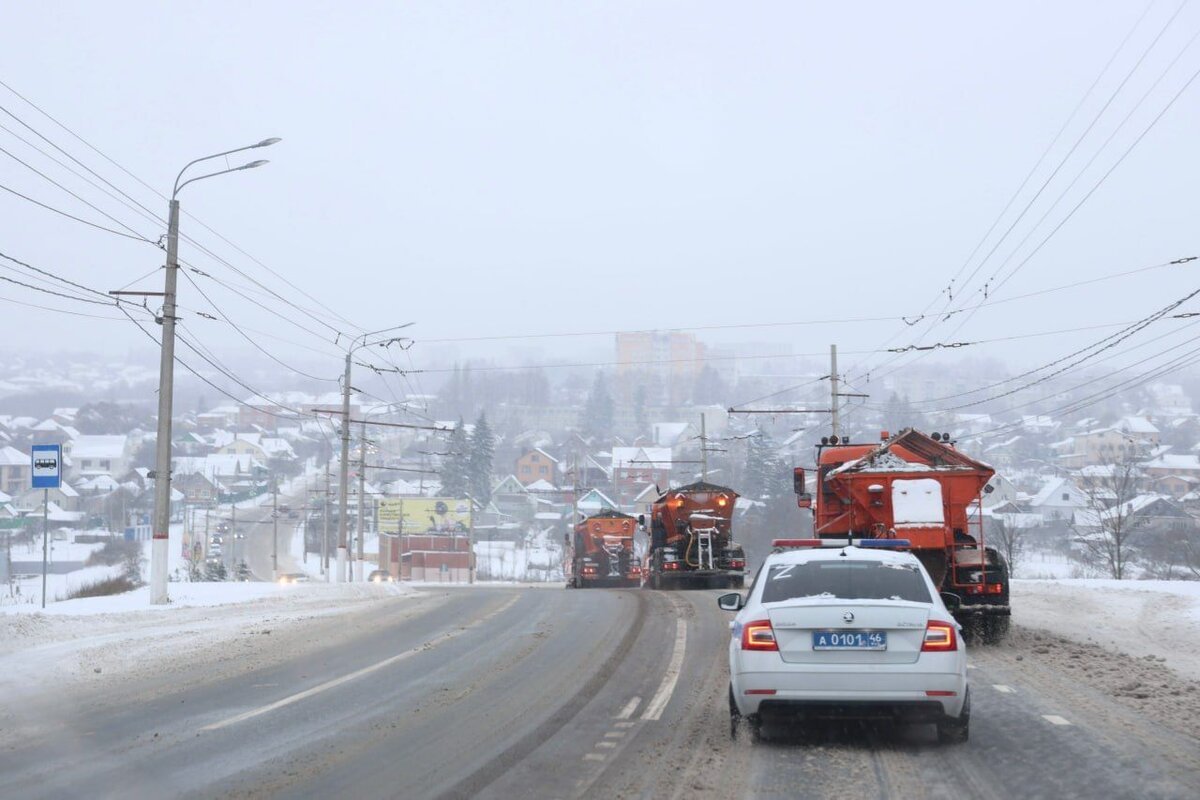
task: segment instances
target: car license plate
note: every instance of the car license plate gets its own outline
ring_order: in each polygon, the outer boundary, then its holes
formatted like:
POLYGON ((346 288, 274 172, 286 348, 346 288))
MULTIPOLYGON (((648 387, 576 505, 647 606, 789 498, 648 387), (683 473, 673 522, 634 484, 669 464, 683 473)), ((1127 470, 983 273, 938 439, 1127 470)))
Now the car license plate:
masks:
POLYGON ((849 631, 821 630, 812 632, 813 640, 813 650, 875 650, 879 651, 887 649, 887 632, 873 631, 849 631))

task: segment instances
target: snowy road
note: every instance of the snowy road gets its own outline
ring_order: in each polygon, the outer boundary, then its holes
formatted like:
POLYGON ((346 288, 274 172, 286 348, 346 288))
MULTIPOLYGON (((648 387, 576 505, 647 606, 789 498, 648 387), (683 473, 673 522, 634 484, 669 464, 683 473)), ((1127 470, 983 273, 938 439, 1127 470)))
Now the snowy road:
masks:
POLYGON ((803 740, 729 741, 725 701, 727 620, 709 594, 478 587, 380 599, 358 611, 294 620, 263 633, 253 627, 127 681, 80 677, 19 700, 0 739, 0 797, 103 797, 248 796, 319 797, 840 797, 947 798, 982 797, 1192 797, 1200 779, 1200 740, 1185 732, 1200 712, 1200 689, 1154 661, 1135 659, 1020 629, 1007 646, 972 650, 973 714, 971 743, 958 747, 938 747, 930 730, 831 726, 803 740))

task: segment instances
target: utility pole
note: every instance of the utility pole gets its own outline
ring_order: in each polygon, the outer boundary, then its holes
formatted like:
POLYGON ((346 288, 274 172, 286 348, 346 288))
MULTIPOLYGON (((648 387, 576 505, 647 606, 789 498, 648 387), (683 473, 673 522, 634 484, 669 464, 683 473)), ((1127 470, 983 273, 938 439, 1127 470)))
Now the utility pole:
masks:
POLYGON ((366 458, 366 424, 364 420, 360 429, 360 448, 358 470, 358 494, 356 532, 357 538, 357 557, 354 568, 354 580, 358 582, 363 580, 364 538, 364 506, 366 458))
POLYGON ((162 327, 156 449, 155 488, 150 573, 150 603, 156 605, 168 603, 167 579, 171 488, 170 484, 174 354, 178 260, 179 201, 173 197, 169 204, 165 284, 161 322, 162 327))
POLYGON ((323 530, 321 552, 321 574, 325 576, 327 583, 329 579, 329 554, 328 550, 329 538, 329 520, 331 485, 331 469, 328 461, 325 473, 325 487, 323 505, 323 530))
POLYGON ((231 505, 231 517, 229 533, 229 551, 231 564, 230 573, 235 573, 237 568, 237 543, 238 535, 237 531, 236 514, 237 507, 235 499, 231 505))
POLYGON ((150 571, 150 602, 155 605, 168 603, 167 579, 171 488, 170 484, 173 384, 178 259, 179 205, 177 195, 187 184, 236 171, 256 168, 267 164, 267 160, 260 160, 191 178, 181 183, 184 173, 194 164, 248 150, 272 145, 281 140, 273 137, 254 144, 191 160, 178 174, 169 203, 165 281, 163 297, 159 395, 157 426, 154 507, 152 521, 152 545, 150 571))
POLYGON ((706 431, 706 415, 701 413, 701 432, 700 432, 702 471, 702 481, 707 482, 708 472, 708 449, 706 431))
POLYGON ((831 384, 831 418, 832 436, 840 436, 839 391, 839 379, 837 363, 837 348, 836 344, 830 344, 831 370, 830 378, 831 384))
POLYGON ((202 550, 204 560, 206 564, 209 555, 210 539, 209 527, 211 514, 209 509, 205 508, 204 540, 202 550))
POLYGON ((279 577, 278 562, 278 483, 275 479, 272 486, 273 504, 272 522, 273 526, 273 539, 272 558, 273 580, 277 581, 279 577))
POLYGON ((338 544, 335 583, 345 582, 347 577, 347 507, 350 432, 349 428, 350 418, 351 367, 352 363, 350 350, 345 357, 343 385, 343 397, 341 423, 341 464, 339 484, 339 501, 338 544))

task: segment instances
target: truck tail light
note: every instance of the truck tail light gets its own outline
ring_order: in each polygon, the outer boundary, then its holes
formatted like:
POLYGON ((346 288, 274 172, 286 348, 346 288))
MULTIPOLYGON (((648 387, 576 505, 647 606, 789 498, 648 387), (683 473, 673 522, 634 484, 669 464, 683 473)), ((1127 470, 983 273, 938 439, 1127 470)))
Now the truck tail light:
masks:
POLYGON ((745 569, 745 561, 742 559, 730 559, 729 565, 731 569, 745 569))
POLYGON ((745 624, 742 632, 741 649, 757 651, 778 651, 778 647, 770 620, 759 620, 745 624))
POLYGON ((679 570, 679 562, 674 561, 670 561, 663 564, 663 569, 668 570, 679 570))
POLYGON ((957 650, 957 638, 954 624, 938 621, 930 621, 927 625, 921 650, 923 652, 945 652, 957 650))

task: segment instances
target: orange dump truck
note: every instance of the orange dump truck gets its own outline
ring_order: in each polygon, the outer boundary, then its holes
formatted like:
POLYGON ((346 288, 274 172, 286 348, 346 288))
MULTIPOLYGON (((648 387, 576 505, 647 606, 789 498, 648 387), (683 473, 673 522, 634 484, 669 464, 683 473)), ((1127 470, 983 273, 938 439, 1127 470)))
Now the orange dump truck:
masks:
POLYGON ((984 544, 980 499, 995 471, 991 467, 956 450, 948 435, 934 433, 930 436, 909 428, 894 437, 883 432, 880 443, 853 444, 835 437, 824 438, 818 448, 815 496, 806 491, 804 469, 795 469, 794 481, 800 507, 814 509, 814 534, 821 539, 904 539, 943 593, 956 596, 947 601, 959 622, 972 625, 985 641, 1001 639, 1007 632, 1010 613, 1008 566, 997 549, 984 544))

